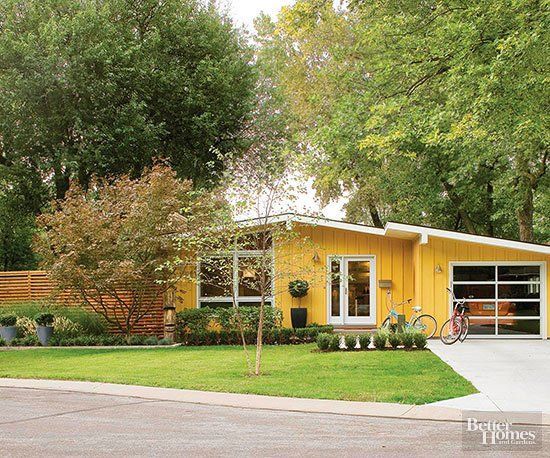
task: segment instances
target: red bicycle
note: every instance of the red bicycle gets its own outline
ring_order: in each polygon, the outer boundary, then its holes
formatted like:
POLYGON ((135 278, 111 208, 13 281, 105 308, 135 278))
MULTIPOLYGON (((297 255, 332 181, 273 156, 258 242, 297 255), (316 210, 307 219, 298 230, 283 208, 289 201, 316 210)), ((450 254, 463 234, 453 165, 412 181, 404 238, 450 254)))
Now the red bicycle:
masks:
POLYGON ((451 345, 458 341, 463 342, 467 336, 469 328, 469 320, 465 313, 467 307, 465 306, 466 299, 462 299, 458 300, 451 289, 447 287, 447 291, 452 295, 454 307, 453 308, 453 312, 450 318, 442 326, 440 333, 440 338, 443 343, 447 345, 451 345))

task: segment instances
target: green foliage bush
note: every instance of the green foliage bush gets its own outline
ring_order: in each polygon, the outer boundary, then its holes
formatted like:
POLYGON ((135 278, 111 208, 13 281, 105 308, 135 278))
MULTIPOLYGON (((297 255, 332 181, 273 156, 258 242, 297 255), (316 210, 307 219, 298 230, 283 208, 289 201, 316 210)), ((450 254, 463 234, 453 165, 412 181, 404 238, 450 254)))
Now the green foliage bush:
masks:
POLYGON ((367 350, 371 341, 371 335, 370 333, 367 333, 359 335, 359 342, 362 350, 367 350))
POLYGON ((147 345, 158 345, 158 337, 156 336, 149 336, 144 340, 144 344, 147 345))
POLYGON ((162 338, 158 340, 158 345, 171 345, 173 344, 173 340, 170 338, 162 338))
POLYGON ((424 334, 420 332, 416 332, 415 334, 414 332, 414 342, 415 346, 419 349, 425 349, 427 345, 427 336, 424 334))
POLYGON ((411 331, 406 331, 401 334, 401 341, 405 349, 409 350, 413 348, 414 344, 414 335, 415 333, 411 331))
POLYGON ((5 313, 7 314, 1 314, 0 317, 0 326, 7 327, 15 326, 17 321, 17 317, 15 314, 9 313, 5 313))
POLYGON ((397 349, 401 342, 400 334, 398 333, 390 333, 388 336, 388 341, 390 345, 393 349, 397 349))
POLYGON ((0 347, 3 347, 7 345, 6 341, 4 339, 0 337, 0 347))
POLYGON ((379 331, 375 332, 372 339, 374 347, 379 350, 383 350, 385 349, 388 338, 388 333, 382 330, 377 330, 379 331))
POLYGON ((10 346, 39 346, 41 345, 36 335, 30 335, 20 338, 13 339, 10 343, 10 346))
POLYGON ((176 332, 178 335, 182 335, 187 332, 193 333, 206 330, 213 319, 214 318, 215 310, 208 307, 204 307, 200 308, 191 308, 182 310, 176 314, 176 332))
POLYGON ((345 342, 346 348, 347 350, 351 351, 355 350, 356 343, 357 341, 357 336, 355 335, 345 335, 344 340, 345 338, 345 342))
POLYGON ((288 287, 289 292, 292 297, 299 298, 306 296, 309 290, 309 284, 307 281, 298 279, 289 282, 288 287))
POLYGON ((336 334, 331 335, 331 339, 329 345, 329 350, 333 351, 337 351, 341 348, 339 347, 340 343, 340 335, 336 334))
POLYGON ((52 313, 48 312, 42 312, 35 315, 34 318, 35 323, 39 326, 49 326, 53 325, 53 324, 55 317, 52 313))
POLYGON ((331 334, 325 333, 319 333, 317 336, 316 341, 318 348, 322 351, 327 351, 329 348, 330 343, 332 336, 331 334))
MULTIPOLYGON (((237 312, 233 306, 228 308, 220 308, 216 309, 213 318, 215 323, 219 324, 223 330, 233 330, 238 329, 237 312)), ((259 316, 260 308, 255 306, 240 306, 238 308, 242 321, 244 330, 257 330, 259 321, 259 316)), ((263 330, 280 327, 282 323, 282 311, 276 307, 268 306, 264 306, 264 321, 263 330)))
POLYGON ((83 335, 81 327, 68 318, 61 316, 57 316, 54 318, 53 325, 54 329, 53 334, 61 338, 69 338, 76 337, 80 335, 83 335))

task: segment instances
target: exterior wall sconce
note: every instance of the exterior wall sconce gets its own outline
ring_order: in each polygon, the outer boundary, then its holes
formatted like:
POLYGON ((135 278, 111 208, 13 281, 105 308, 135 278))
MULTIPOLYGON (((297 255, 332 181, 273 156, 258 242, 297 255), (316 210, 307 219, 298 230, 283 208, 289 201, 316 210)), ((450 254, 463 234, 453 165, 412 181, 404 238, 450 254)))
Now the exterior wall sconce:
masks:
POLYGON ((441 266, 440 264, 436 264, 435 269, 435 273, 439 274, 443 271, 441 266))
POLYGON ((314 263, 319 263, 320 261, 320 257, 316 250, 313 255, 312 259, 314 263))

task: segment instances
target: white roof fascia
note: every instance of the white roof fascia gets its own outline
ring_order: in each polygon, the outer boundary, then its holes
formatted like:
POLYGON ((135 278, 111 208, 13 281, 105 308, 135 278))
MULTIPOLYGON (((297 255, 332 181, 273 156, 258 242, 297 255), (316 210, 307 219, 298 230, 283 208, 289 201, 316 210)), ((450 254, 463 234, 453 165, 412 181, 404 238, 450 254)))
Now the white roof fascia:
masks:
POLYGON ((430 236, 480 244, 499 247, 540 253, 550 255, 550 246, 534 244, 518 241, 501 239, 492 237, 455 232, 438 229, 415 226, 391 222, 388 222, 385 227, 386 231, 391 230, 395 230, 405 232, 420 234, 420 243, 423 244, 427 243, 430 236))

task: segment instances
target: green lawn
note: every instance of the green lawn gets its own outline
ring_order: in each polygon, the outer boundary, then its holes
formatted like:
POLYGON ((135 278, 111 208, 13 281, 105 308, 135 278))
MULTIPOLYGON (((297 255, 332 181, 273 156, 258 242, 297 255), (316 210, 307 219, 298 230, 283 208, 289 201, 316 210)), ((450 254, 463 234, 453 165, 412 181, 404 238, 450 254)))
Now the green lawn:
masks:
POLYGON ((0 351, 0 377, 25 378, 43 378, 108 382, 152 386, 300 397, 421 404, 476 393, 475 388, 430 351, 382 351, 318 353, 313 345, 265 347, 263 357, 265 374, 260 377, 247 377, 242 349, 235 347, 184 347, 153 349, 122 349, 108 350, 86 349, 44 349, 13 351, 0 351))

